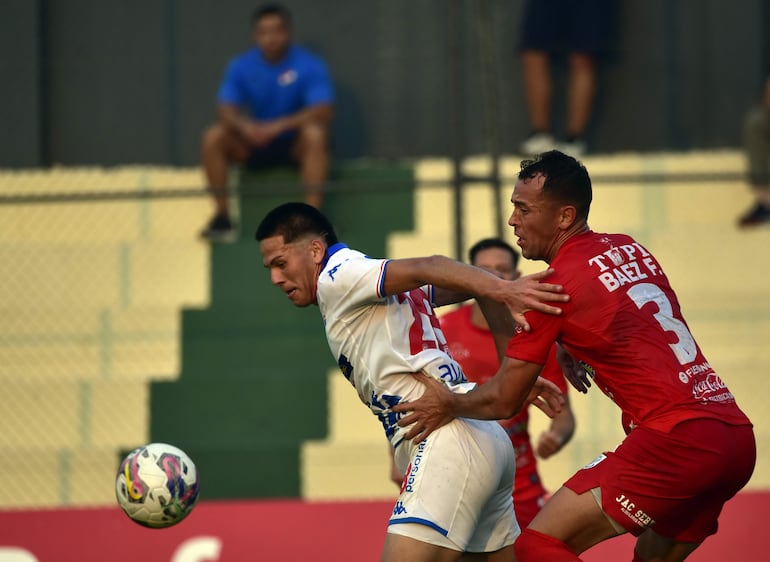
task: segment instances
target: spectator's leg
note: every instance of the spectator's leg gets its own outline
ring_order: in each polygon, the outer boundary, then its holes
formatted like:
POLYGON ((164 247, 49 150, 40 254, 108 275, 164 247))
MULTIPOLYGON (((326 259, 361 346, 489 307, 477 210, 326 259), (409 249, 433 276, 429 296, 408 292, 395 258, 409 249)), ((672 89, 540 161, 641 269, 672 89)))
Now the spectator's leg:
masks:
POLYGON ((299 130, 295 147, 295 154, 300 166, 301 180, 306 190, 305 202, 317 208, 321 207, 323 200, 323 189, 328 179, 330 162, 329 135, 327 126, 319 123, 312 123, 304 126, 299 130))
POLYGON ((745 151, 747 159, 749 180, 755 199, 754 206, 738 218, 738 224, 743 227, 770 222, 770 110, 758 107, 748 113, 744 122, 743 134, 745 151))
POLYGON ((767 186, 770 181, 770 109, 758 107, 748 113, 744 125, 744 144, 748 162, 750 182, 754 186, 767 186))
POLYGON ((549 56, 545 51, 525 50, 521 54, 523 77, 527 105, 532 131, 536 133, 545 133, 550 131, 551 121, 552 83, 550 72, 550 63, 549 56))
POLYGON ((583 138, 591 115, 596 86, 596 63, 594 57, 585 53, 570 53, 569 58, 569 75, 567 97, 567 125, 566 132, 568 141, 583 138))
POLYGON ((229 217, 227 189, 228 165, 233 162, 245 162, 249 155, 249 148, 246 142, 237 135, 219 123, 215 123, 208 128, 202 136, 201 153, 201 158, 207 181, 207 185, 213 196, 215 204, 215 216, 229 217))

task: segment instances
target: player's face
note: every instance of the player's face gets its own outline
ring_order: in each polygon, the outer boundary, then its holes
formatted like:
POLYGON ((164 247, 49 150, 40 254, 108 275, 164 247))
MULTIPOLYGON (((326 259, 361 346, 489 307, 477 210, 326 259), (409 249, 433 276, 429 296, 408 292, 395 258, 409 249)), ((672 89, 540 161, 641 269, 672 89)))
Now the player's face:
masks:
POLYGON ((289 46, 290 40, 290 30, 283 18, 278 15, 265 15, 254 24, 253 35, 254 40, 266 59, 271 62, 277 62, 283 58, 289 46))
POLYGON ((505 249, 495 247, 491 247, 478 251, 475 256, 473 265, 486 270, 505 280, 513 280, 519 277, 520 273, 515 268, 511 254, 505 249))
POLYGON ((305 239, 286 244, 282 235, 266 238, 260 242, 260 249, 262 254, 264 266, 270 271, 271 282, 283 291, 295 306, 302 307, 317 303, 316 291, 318 278, 325 255, 325 246, 319 239, 305 239))
POLYGON ((530 178, 517 180, 511 198, 514 208, 510 218, 508 224, 514 228, 514 232, 518 239, 517 243, 521 250, 523 256, 529 259, 550 261, 554 256, 557 240, 560 234, 559 223, 559 207, 544 197, 541 191, 546 178, 540 174, 530 178))

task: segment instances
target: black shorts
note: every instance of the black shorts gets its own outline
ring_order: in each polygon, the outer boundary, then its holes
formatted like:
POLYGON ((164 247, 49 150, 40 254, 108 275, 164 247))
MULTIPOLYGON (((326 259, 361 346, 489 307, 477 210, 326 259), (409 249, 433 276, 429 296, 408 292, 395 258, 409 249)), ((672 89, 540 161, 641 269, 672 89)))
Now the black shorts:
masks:
POLYGON ((524 7, 521 22, 519 50, 530 50, 545 51, 550 53, 577 52, 598 55, 610 49, 613 42, 617 20, 618 0, 528 0, 524 7))
POLYGON ((296 167, 297 163, 292 154, 294 145, 296 140, 296 134, 286 134, 278 137, 275 140, 265 147, 253 149, 250 154, 245 164, 247 168, 257 170, 278 167, 296 167))

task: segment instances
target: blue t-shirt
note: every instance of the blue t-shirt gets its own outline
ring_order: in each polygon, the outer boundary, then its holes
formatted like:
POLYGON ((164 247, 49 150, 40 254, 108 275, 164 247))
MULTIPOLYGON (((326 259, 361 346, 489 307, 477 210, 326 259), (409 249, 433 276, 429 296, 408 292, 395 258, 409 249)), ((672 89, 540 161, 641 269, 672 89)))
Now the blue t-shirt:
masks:
POLYGON ((260 120, 268 120, 295 113, 303 108, 320 103, 332 103, 334 96, 333 87, 324 61, 303 48, 293 45, 289 49, 284 59, 277 63, 271 63, 265 60, 257 46, 232 59, 228 66, 217 96, 218 102, 248 108, 253 118, 260 120))

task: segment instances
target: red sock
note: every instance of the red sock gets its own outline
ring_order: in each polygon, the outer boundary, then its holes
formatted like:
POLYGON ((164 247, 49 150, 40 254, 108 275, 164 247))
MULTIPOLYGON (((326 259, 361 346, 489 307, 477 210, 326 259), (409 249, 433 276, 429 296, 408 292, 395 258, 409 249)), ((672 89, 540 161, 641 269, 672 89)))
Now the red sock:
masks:
POLYGON ((547 560, 549 562, 582 562, 580 558, 573 552, 561 541, 550 536, 528 528, 525 528, 515 542, 514 547, 515 552, 518 562, 539 562, 547 560))

